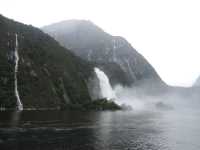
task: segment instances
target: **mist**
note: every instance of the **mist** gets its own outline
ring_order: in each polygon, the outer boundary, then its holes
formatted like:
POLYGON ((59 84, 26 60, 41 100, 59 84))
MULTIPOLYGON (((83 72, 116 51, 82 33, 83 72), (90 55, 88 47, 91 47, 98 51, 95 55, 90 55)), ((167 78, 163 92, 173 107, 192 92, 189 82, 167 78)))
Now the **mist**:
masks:
POLYGON ((157 110, 166 111, 184 111, 198 109, 199 105, 199 88, 197 87, 183 88, 185 87, 177 87, 169 86, 165 84, 158 84, 153 80, 149 79, 143 80, 145 81, 140 80, 131 86, 123 86, 119 84, 118 84, 113 87, 111 85, 110 80, 106 74, 105 73, 105 72, 98 68, 94 68, 94 71, 99 81, 100 91, 99 91, 102 97, 107 99, 109 100, 113 100, 125 110, 142 111, 159 111, 157 110))
POLYGON ((113 88, 116 96, 116 102, 120 105, 126 104, 125 105, 131 106, 133 111, 147 111, 145 110, 152 111, 159 111, 157 110, 166 111, 189 111, 198 110, 199 106, 199 95, 198 95, 194 92, 190 93, 186 90, 190 90, 189 88, 175 87, 168 87, 164 90, 158 91, 161 89, 157 89, 157 93, 149 92, 149 91, 153 89, 147 89, 145 85, 127 87, 119 85, 118 85, 113 88))
POLYGON ((86 0, 82 1, 78 0, 69 1, 63 0, 56 1, 26 0, 16 1, 7 0, 1 1, 0 10, 0 150, 8 149, 13 150, 24 149, 31 150, 68 150, 163 150, 200 150, 200 58, 200 46, 199 42, 200 36, 200 1, 194 0, 181 1, 177 0, 160 1, 156 0, 127 1, 119 0, 86 0))

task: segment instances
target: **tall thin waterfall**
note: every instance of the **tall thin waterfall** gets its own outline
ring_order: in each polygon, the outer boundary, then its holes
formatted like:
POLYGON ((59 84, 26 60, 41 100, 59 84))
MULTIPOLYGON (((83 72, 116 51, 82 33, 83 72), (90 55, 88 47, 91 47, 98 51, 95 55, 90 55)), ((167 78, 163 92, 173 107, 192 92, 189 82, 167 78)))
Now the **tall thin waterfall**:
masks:
POLYGON ((15 67, 14 78, 15 90, 15 94, 17 101, 17 109, 19 110, 23 110, 23 104, 21 102, 18 90, 18 82, 17 78, 18 68, 19 55, 18 54, 18 36, 19 35, 15 34, 15 54, 14 52, 15 58, 15 67))
POLYGON ((111 99, 115 99, 116 95, 115 97, 115 93, 112 88, 110 84, 109 79, 105 73, 101 70, 98 68, 94 68, 94 70, 100 82, 100 86, 101 92, 103 98, 111 99))

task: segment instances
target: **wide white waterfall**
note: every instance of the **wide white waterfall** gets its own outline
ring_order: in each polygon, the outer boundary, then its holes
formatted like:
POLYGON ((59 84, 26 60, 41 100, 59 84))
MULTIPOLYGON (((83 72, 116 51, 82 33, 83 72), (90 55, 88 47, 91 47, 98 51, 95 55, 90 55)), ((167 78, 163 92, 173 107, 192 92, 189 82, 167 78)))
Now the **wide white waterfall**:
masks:
POLYGON ((23 104, 21 102, 18 90, 18 78, 17 80, 18 66, 19 59, 18 50, 18 36, 19 35, 15 34, 15 54, 14 52, 15 58, 15 64, 14 79, 15 90, 15 94, 17 101, 17 109, 19 110, 23 110, 23 104))
POLYGON ((112 88, 110 84, 109 79, 105 73, 101 70, 98 68, 94 68, 94 70, 99 80, 100 84, 101 93, 103 98, 107 98, 108 100, 110 99, 114 99, 116 98, 115 93, 112 88))

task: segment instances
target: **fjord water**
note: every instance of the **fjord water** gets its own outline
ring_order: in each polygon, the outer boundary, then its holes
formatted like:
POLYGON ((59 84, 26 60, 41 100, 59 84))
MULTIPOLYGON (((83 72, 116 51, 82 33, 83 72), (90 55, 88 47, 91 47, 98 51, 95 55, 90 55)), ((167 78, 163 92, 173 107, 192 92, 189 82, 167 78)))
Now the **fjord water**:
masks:
POLYGON ((89 112, 71 111, 40 111, 0 112, 0 149, 23 150, 88 150, 106 150, 110 149, 117 150, 200 150, 200 126, 199 128, 200 120, 200 111, 189 111, 175 112, 173 109, 168 111, 111 111, 97 112, 93 111, 89 112))

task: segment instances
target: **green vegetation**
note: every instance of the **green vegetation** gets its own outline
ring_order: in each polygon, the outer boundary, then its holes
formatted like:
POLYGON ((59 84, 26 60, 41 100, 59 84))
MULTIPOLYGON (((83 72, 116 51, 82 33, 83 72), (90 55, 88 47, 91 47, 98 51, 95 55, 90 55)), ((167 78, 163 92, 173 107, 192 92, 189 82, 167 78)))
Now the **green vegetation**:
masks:
POLYGON ((69 51, 61 46, 52 38, 38 29, 34 27, 22 24, 6 18, 0 15, 0 107, 13 108, 16 106, 16 98, 14 94, 14 59, 13 55, 15 47, 15 34, 18 34, 19 52, 18 84, 18 89, 24 108, 40 109, 43 108, 63 108, 69 105, 83 105, 92 101, 91 100, 87 86, 87 81, 91 75, 93 68, 90 64, 82 60, 74 55, 69 51))
POLYGON ((122 108, 114 102, 115 101, 104 99, 97 99, 99 100, 95 100, 85 105, 85 108, 88 110, 119 110, 122 108))

